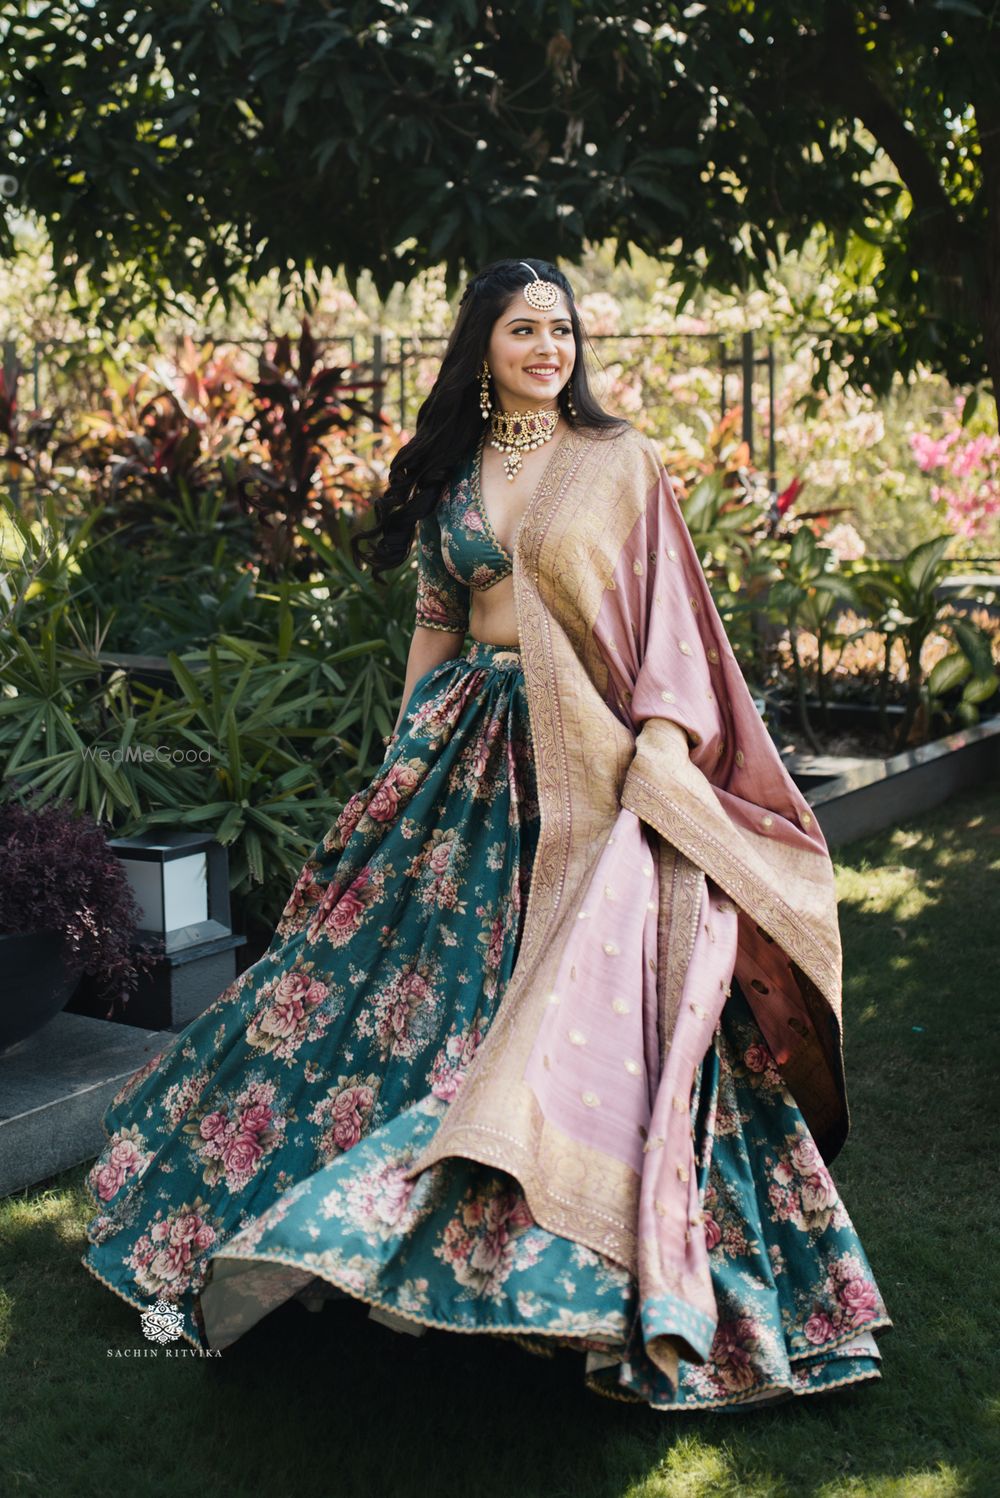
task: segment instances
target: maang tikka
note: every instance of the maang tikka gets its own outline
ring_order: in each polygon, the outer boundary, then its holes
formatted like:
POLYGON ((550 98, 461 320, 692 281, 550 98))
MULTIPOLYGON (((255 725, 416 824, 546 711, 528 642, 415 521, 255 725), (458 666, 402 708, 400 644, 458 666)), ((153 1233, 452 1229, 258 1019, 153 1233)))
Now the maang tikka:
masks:
MULTIPOLYGON (((518 262, 530 271, 535 278, 522 289, 526 302, 537 310, 549 310, 557 304, 559 299, 559 288, 555 283, 541 278, 527 262, 518 262)), ((578 414, 573 402, 571 388, 566 385, 566 401, 570 416, 575 419, 578 414)))
POLYGON ((541 278, 531 265, 523 261, 519 263, 529 270, 534 277, 533 281, 528 283, 523 289, 523 295, 528 304, 537 310, 549 310, 558 304, 559 296, 559 288, 555 283, 541 278))

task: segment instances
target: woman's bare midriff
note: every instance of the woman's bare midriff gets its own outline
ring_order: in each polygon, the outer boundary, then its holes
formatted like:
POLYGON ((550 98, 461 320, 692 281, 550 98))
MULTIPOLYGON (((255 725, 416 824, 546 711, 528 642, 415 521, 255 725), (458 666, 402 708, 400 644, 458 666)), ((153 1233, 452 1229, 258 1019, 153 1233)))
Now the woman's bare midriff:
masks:
POLYGON ((476 639, 484 643, 518 649, 519 643, 512 577, 508 576, 486 590, 471 590, 469 633, 476 639))

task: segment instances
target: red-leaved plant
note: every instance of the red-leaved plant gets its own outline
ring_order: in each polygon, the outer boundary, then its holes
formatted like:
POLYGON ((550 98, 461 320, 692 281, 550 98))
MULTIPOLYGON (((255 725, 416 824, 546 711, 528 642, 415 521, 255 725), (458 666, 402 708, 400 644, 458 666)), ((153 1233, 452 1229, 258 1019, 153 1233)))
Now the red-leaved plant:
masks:
POLYGON ((66 966, 92 976, 100 1002, 109 1002, 108 1017, 135 992, 141 971, 148 971, 161 949, 151 943, 132 951, 129 940, 137 928, 140 912, 122 864, 109 847, 104 832, 90 816, 78 814, 65 802, 33 807, 10 801, 0 804, 0 934, 22 934, 53 930, 59 933, 66 966))
MULTIPOLYGON (((337 514, 363 500, 365 486, 350 469, 359 462, 355 455, 342 473, 335 455, 339 445, 355 443, 362 423, 369 415, 370 395, 384 386, 384 381, 359 377, 357 364, 324 366, 307 317, 303 319, 296 348, 286 334, 276 339, 271 356, 260 358, 258 378, 251 386, 254 407, 246 423, 247 448, 257 450, 258 457, 245 456, 228 472, 243 511, 260 515, 260 547, 265 568, 275 577, 297 569, 305 578, 314 565, 297 534, 301 526, 325 535, 336 531, 337 514)), ((379 415, 375 423, 379 430, 390 431, 387 419, 379 415)))

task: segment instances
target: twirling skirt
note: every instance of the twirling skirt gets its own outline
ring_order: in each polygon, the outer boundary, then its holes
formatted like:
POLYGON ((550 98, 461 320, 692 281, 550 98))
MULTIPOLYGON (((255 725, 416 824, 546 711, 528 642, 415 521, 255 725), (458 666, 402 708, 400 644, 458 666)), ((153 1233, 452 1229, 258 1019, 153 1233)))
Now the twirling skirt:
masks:
POLYGON ((194 1347, 223 1348, 288 1298, 356 1297, 391 1326, 513 1336, 528 1350, 578 1349, 582 1375, 595 1391, 665 1409, 739 1407, 880 1376, 874 1332, 891 1324, 852 1223, 736 982, 695 1081, 692 1111, 719 1326, 706 1364, 682 1363, 677 1391, 643 1354, 635 1282, 623 1266, 537 1225, 514 1178, 466 1159, 446 1159, 408 1182, 403 1171, 431 1140, 500 1004, 518 951, 540 821, 523 669, 519 652, 475 641, 467 653, 430 669, 415 685, 399 735, 371 783, 353 797, 306 862, 265 954, 124 1086, 105 1114, 106 1146, 86 1178, 97 1207, 82 1264, 106 1286, 138 1308, 165 1303, 194 1347))

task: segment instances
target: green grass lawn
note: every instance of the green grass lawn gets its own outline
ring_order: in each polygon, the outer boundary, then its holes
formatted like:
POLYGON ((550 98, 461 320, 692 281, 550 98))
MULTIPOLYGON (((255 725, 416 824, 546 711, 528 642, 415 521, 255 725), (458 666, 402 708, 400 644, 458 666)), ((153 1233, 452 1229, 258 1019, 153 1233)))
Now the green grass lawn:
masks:
POLYGON ((315 1316, 296 1303, 283 1306, 215 1360, 115 1359, 109 1351, 145 1346, 134 1311, 103 1288, 78 1264, 90 1209, 79 1168, 0 1204, 0 1486, 5 1494, 246 1495, 401 1498, 432 1493, 487 1498, 726 1498, 955 1497, 1000 1495, 1000 1290, 995 1084, 998 1072, 996 951, 1000 934, 1000 790, 999 786, 965 796, 900 828, 837 852, 846 966, 847 1066, 854 1130, 834 1170, 895 1324, 882 1340, 883 1380, 755 1412, 672 1415, 602 1399, 581 1387, 579 1358, 566 1352, 544 1360, 497 1341, 432 1332, 414 1339, 370 1323, 356 1303, 334 1304, 315 1316))

